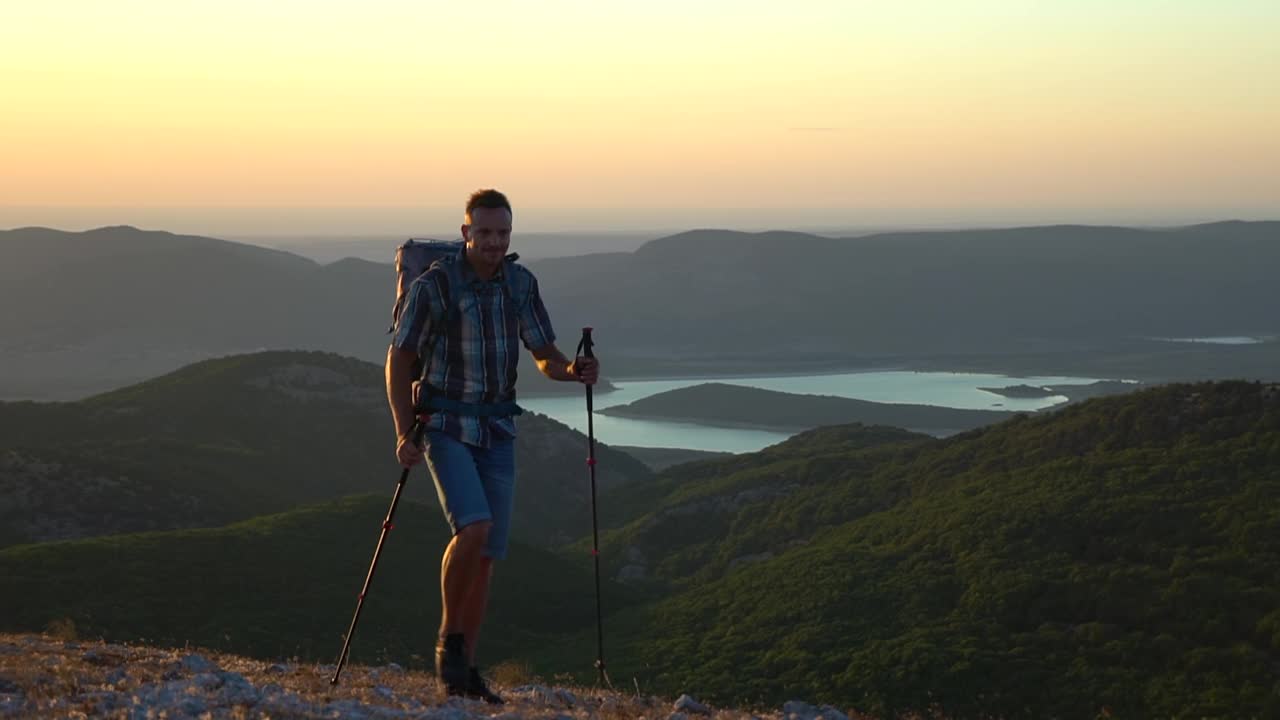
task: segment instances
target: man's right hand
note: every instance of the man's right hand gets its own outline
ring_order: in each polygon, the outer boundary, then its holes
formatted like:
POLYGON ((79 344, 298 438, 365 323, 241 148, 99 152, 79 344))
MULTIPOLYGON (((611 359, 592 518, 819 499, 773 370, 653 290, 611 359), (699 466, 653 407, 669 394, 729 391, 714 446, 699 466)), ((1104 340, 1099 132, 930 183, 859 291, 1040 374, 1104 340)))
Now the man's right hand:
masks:
POLYGON ((406 434, 398 439, 396 450, 397 461, 404 467, 409 468, 421 462, 423 458, 424 451, 422 447, 414 444, 409 434, 406 434))

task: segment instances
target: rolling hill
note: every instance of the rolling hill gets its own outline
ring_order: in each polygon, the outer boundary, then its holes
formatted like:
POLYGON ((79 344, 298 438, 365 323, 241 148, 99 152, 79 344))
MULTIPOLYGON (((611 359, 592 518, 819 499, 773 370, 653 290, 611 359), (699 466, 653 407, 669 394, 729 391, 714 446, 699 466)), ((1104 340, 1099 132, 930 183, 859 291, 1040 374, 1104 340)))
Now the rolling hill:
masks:
MULTIPOLYGON (((201 362, 143 383, 73 403, 0 402, 0 545, 125 532, 212 526, 352 493, 381 492, 389 497, 400 472, 392 450, 393 435, 379 366, 327 353, 267 352, 201 362)), ((516 537, 542 545, 560 544, 580 535, 589 524, 588 494, 582 460, 587 438, 548 418, 528 413, 519 419, 516 537)), ((649 469, 631 457, 601 445, 600 491, 651 477, 649 469)), ((435 490, 425 470, 419 468, 406 488, 407 496, 434 502, 435 490)))
MULTIPOLYGON (((348 497, 217 528, 143 533, 11 547, 0 551, 0 627, 9 631, 41 631, 56 623, 73 626, 78 634, 117 642, 142 640, 171 647, 190 644, 258 656, 332 662, 338 656, 387 508, 388 498, 370 495, 348 497)), ((417 668, 430 667, 440 614, 439 555, 450 535, 436 508, 413 502, 401 504, 364 607, 351 652, 352 662, 383 663, 393 660, 417 668)), ((492 660, 530 653, 551 638, 594 624, 594 586, 591 574, 549 552, 516 542, 495 574, 494 595, 480 652, 492 660)), ((637 597, 605 583, 604 593, 613 608, 624 607, 637 597)), ((581 661, 589 667, 591 653, 581 661)))
POLYGON ((1280 651, 1280 386, 1242 383, 1175 385, 1080 403, 1046 416, 1024 416, 938 441, 862 426, 814 430, 760 453, 682 465, 639 487, 606 518, 609 575, 665 597, 624 611, 610 618, 614 671, 663 692, 697 682, 716 701, 767 703, 798 695, 857 706, 886 716, 936 707, 949 717, 1064 717, 1264 717, 1280 711, 1274 686, 1280 651))
MULTIPOLYGON (((819 428, 757 453, 685 463, 660 473, 653 481, 619 486, 602 508, 602 550, 606 574, 627 584, 606 592, 606 652, 614 678, 631 678, 646 691, 672 695, 693 686, 712 702, 765 707, 796 696, 891 717, 905 711, 953 717, 1268 717, 1280 711, 1274 688, 1280 641, 1280 385, 1224 382, 1166 386, 1086 401, 1043 416, 1022 416, 940 440, 886 427, 856 425, 819 428)), ((0 630, 31 630, 64 618, 93 634, 200 644, 268 655, 335 652, 387 498, 369 495, 228 526, 18 546, 0 550, 0 630)), ((522 546, 503 567, 485 657, 521 660, 547 676, 578 672, 586 682, 595 641, 588 591, 589 558, 582 540, 557 558, 522 546)), ((421 574, 424 553, 433 558, 445 531, 432 508, 411 505, 395 531, 359 652, 414 663, 432 629, 435 561, 421 574)))

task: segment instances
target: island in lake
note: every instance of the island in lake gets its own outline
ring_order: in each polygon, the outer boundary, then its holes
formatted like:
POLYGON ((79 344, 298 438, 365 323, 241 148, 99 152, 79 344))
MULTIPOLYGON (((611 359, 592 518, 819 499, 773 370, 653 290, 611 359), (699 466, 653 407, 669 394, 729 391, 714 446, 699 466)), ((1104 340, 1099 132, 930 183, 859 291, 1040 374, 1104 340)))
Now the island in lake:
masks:
POLYGON ((839 397, 787 393, 722 383, 706 383, 656 394, 631 403, 598 410, 600 414, 630 418, 695 423, 726 427, 744 427, 786 431, 795 431, 827 425, 855 423, 892 426, 942 436, 1003 421, 1013 416, 1014 412, 947 408, 929 405, 882 403, 839 397))
POLYGON ((1064 396, 1071 402, 1097 397, 1131 392, 1142 387, 1141 383, 1130 381, 1104 380, 1086 384, 1065 384, 1041 386, 1033 386, 1024 384, 1002 387, 981 387, 977 389, 1008 398, 1025 399, 1040 399, 1057 396, 1064 396))

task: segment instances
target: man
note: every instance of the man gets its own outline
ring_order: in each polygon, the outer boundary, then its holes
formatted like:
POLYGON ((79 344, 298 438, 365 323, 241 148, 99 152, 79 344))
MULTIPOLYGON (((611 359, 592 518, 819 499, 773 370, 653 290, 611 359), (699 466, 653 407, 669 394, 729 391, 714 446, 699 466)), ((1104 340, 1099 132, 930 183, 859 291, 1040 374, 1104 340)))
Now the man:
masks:
POLYGON ((407 468, 423 460, 424 450, 412 441, 411 430, 419 412, 425 422, 425 455, 443 511, 454 535, 444 552, 441 569, 442 614, 435 669, 449 694, 479 698, 498 705, 504 701, 487 687, 475 664, 477 640, 488 601, 493 561, 505 557, 514 494, 514 388, 520 341, 531 353, 540 371, 550 379, 594 384, 598 377, 598 362, 589 358, 567 359, 556 346, 554 333, 535 278, 527 269, 506 260, 513 224, 512 206, 501 192, 490 189, 476 191, 468 200, 461 232, 466 244, 458 256, 439 262, 411 285, 386 361, 386 391, 395 423, 397 460, 407 468), (425 369, 418 392, 413 392, 419 366, 425 369))

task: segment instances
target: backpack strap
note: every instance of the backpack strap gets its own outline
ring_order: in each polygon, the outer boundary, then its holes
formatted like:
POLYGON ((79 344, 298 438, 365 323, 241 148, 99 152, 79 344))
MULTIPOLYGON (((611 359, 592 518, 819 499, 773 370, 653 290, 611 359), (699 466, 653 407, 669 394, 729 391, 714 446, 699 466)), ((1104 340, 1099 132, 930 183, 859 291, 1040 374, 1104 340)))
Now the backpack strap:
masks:
POLYGON ((517 254, 507 255, 503 270, 503 289, 510 308, 514 311, 518 318, 529 301, 532 294, 532 274, 523 266, 516 262, 517 254))

